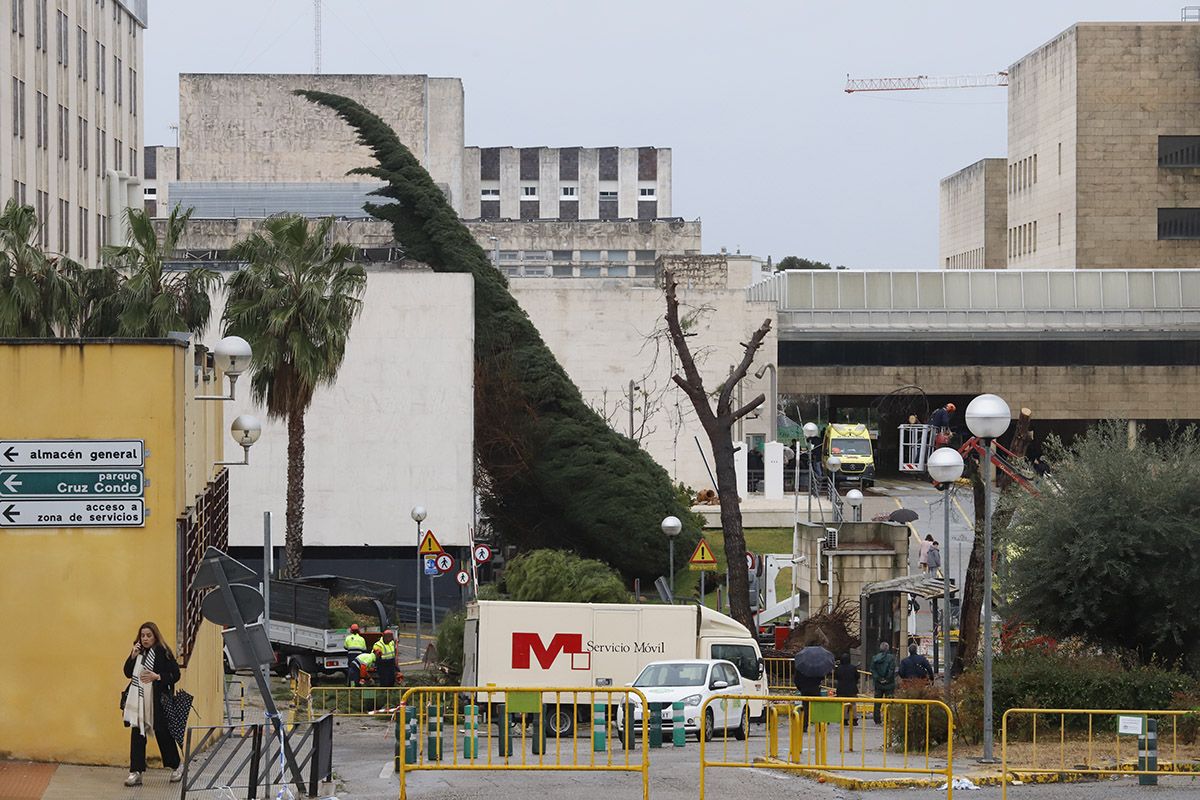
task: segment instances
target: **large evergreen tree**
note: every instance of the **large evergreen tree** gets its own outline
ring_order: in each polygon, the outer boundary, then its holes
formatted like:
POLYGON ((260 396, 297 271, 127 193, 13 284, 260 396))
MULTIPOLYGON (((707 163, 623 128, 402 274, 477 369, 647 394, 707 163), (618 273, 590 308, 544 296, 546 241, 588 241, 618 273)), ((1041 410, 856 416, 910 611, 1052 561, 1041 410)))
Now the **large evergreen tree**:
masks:
POLYGON ((435 272, 471 273, 475 286, 476 449, 484 511, 505 541, 527 549, 550 547, 573 550, 611 564, 627 576, 653 577, 666 571, 668 549, 659 525, 670 514, 685 520, 685 538, 694 543, 698 531, 692 517, 674 489, 668 475, 636 443, 616 434, 583 400, 579 392, 510 293, 504 276, 496 269, 425 170, 384 121, 351 99, 326 93, 302 90, 298 94, 330 108, 357 130, 359 140, 370 149, 378 164, 354 171, 386 182, 375 194, 392 202, 366 205, 371 214, 392 224, 395 238, 411 258, 428 264, 435 272))

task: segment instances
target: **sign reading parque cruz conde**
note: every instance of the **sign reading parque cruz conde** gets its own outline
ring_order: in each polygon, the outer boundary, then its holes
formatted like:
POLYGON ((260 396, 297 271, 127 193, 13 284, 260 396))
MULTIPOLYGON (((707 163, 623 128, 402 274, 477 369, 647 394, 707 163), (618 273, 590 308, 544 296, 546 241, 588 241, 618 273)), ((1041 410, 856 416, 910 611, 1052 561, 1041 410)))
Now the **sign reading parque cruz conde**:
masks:
POLYGON ((45 440, 0 440, 0 528, 142 527, 145 523, 144 441, 139 439, 90 440, 73 439, 45 440))

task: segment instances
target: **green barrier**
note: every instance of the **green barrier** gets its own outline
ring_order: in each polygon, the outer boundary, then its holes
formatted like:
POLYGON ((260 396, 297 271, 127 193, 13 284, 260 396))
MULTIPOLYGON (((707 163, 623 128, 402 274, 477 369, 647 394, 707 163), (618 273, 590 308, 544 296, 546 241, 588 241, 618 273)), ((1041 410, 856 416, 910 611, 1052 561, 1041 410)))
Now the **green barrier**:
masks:
POLYGON ((649 748, 661 748, 663 744, 662 715, 662 710, 666 704, 662 703, 647 703, 646 713, 648 714, 649 734, 649 748))
POLYGON ((684 704, 680 701, 672 703, 672 717, 673 721, 672 742, 674 747, 684 747, 686 738, 684 704))
POLYGON ((606 752, 607 718, 607 705, 602 702, 593 702, 593 731, 592 735, 593 743, 593 752, 606 752))
POLYGON ((441 761, 441 751, 440 710, 437 704, 432 703, 427 707, 426 730, 427 735, 426 752, 426 761, 441 761))

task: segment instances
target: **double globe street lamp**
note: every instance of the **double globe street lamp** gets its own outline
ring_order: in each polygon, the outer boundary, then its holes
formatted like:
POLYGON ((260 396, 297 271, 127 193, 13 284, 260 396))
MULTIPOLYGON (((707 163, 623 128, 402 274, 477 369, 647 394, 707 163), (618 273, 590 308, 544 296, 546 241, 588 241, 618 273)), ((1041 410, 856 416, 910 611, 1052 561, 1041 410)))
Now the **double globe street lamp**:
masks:
POLYGON ((1011 422, 1011 410, 1002 398, 993 394, 983 394, 972 400, 965 411, 966 423, 971 432, 984 443, 985 452, 981 458, 981 476, 984 487, 984 562, 983 586, 984 662, 983 733, 983 763, 994 763, 992 726, 993 716, 992 655, 993 650, 992 587, 992 524, 994 440, 1005 432, 1011 422))

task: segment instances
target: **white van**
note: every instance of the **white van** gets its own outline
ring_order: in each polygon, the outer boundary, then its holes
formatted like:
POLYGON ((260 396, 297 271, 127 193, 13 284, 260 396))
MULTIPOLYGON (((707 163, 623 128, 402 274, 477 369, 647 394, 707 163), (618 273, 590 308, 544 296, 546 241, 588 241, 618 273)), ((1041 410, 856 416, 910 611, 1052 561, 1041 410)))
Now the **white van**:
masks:
MULTIPOLYGON (((766 695, 768 690, 760 647, 745 627, 724 614, 696 605, 604 604, 479 601, 468 605, 464 636, 464 664, 463 685, 509 687, 618 687, 632 684, 644 666, 652 662, 676 659, 716 659, 729 661, 737 667, 747 694, 766 695)), ((570 736, 576 721, 591 719, 588 698, 581 697, 573 712, 565 706, 547 719, 547 726, 558 736, 570 736)), ((761 720, 765 706, 762 699, 750 701, 750 716, 761 720)))

